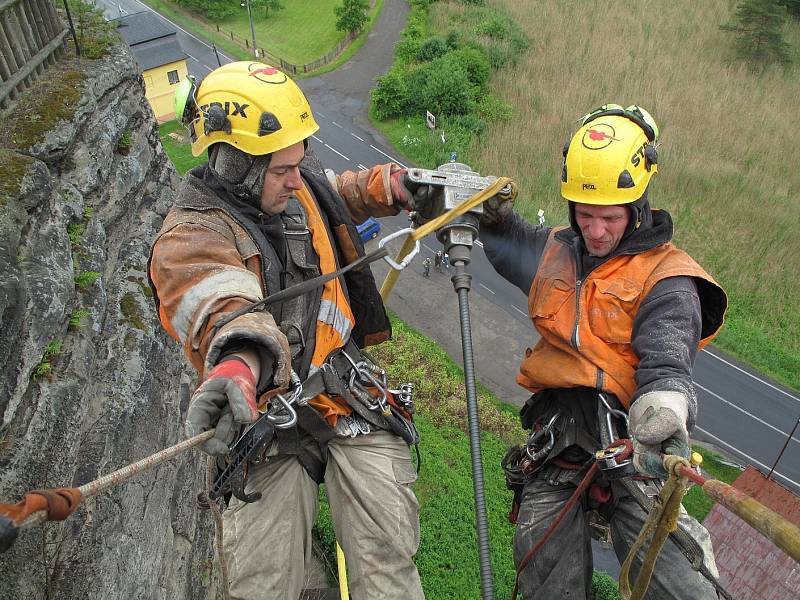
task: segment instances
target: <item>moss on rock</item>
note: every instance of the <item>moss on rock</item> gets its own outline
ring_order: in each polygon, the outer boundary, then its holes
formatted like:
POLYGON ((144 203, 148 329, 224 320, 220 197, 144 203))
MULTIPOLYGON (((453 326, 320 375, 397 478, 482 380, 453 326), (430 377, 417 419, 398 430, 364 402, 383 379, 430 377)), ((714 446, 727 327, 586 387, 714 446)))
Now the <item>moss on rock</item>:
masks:
POLYGON ((26 150, 35 144, 44 140, 47 133, 55 128, 58 121, 71 121, 82 94, 82 86, 85 76, 82 72, 74 70, 60 70, 53 67, 53 73, 48 73, 48 77, 37 80, 34 85, 18 97, 10 111, 4 115, 0 124, 0 146, 17 150, 26 150))
POLYGON ((0 162, 3 166, 3 175, 0 179, 0 206, 4 205, 18 196, 22 182, 25 176, 34 162, 34 159, 2 148, 0 148, 0 162))

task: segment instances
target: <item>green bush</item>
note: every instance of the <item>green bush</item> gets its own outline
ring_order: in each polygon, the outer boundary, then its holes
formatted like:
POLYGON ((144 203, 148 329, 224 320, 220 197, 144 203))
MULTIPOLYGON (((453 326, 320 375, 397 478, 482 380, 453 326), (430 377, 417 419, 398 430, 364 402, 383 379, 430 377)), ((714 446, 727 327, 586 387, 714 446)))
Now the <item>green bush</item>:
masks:
POLYGON ((376 85, 371 92, 371 98, 376 117, 381 120, 403 115, 408 107, 408 89, 405 77, 401 70, 395 67, 391 69, 384 75, 377 78, 376 85))
POLYGON ((462 33, 456 30, 452 30, 447 34, 446 38, 446 42, 447 46, 451 49, 455 49, 459 48, 462 44, 462 33))
POLYGON ((424 108, 438 115, 467 114, 475 108, 474 94, 467 70, 448 55, 431 62, 426 68, 422 70, 425 77, 425 83, 422 93, 424 108))
POLYGON ((487 53, 481 47, 469 46, 465 46, 452 51, 446 55, 449 60, 461 65, 467 73, 470 83, 479 90, 483 90, 488 83, 491 72, 491 65, 487 53))
POLYGON ((446 54, 450 49, 445 39, 440 36, 433 36, 424 41, 420 46, 417 58, 421 61, 431 61, 446 54))
POLYGON ((508 38, 510 35, 510 26, 508 17, 497 15, 493 15, 490 19, 479 24, 476 28, 476 32, 480 35, 485 35, 496 40, 502 40, 508 38))
POLYGON ((478 99, 477 111, 481 118, 488 122, 502 122, 511 120, 514 115, 513 107, 499 98, 487 93, 478 99))

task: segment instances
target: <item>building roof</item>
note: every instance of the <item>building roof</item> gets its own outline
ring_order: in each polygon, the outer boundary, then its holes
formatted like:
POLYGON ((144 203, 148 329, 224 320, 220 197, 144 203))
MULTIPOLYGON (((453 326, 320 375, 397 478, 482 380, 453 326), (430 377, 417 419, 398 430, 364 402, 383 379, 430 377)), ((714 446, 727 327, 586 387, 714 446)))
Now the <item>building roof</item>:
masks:
MULTIPOLYGON (((800 597, 800 570, 794 560, 748 524, 721 505, 716 503, 703 522, 711 537, 720 574, 720 580, 732 597, 756 600, 773 600, 800 597)), ((765 477, 752 467, 748 467, 733 483, 733 487, 747 494, 793 523, 800 525, 800 499, 790 491, 765 477)))
POLYGON ((117 23, 119 33, 130 47, 143 70, 147 70, 177 61, 185 59, 186 55, 181 48, 176 35, 176 29, 158 15, 150 11, 142 11, 113 20, 117 23))

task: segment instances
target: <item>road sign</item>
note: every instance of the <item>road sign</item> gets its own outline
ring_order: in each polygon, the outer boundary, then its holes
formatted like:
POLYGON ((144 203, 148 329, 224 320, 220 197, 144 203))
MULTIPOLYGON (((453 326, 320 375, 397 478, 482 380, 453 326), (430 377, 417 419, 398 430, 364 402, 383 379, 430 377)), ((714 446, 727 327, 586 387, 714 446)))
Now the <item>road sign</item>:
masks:
POLYGON ((435 129, 435 122, 436 118, 435 117, 430 111, 426 111, 426 113, 427 127, 431 129, 435 129))

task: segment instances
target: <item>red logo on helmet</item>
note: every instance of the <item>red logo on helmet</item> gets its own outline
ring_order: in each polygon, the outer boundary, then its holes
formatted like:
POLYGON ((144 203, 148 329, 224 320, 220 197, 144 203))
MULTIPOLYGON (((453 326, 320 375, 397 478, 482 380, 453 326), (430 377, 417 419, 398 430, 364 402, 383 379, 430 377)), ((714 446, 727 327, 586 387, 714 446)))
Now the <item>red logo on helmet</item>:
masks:
POLYGON ((287 81, 287 76, 275 67, 261 63, 253 63, 248 66, 250 71, 249 75, 264 83, 275 84, 281 84, 287 81))
POLYGON ((604 123, 593 123, 591 128, 585 130, 582 140, 582 145, 586 148, 592 150, 599 150, 607 147, 613 142, 622 140, 616 137, 616 133, 612 125, 604 123))
POLYGON ((251 72, 250 75, 253 76, 257 74, 273 75, 279 72, 277 68, 269 66, 262 68, 251 72))
POLYGON ((596 141, 600 141, 608 139, 615 141, 619 141, 618 139, 607 133, 603 131, 598 131, 594 129, 589 129, 587 132, 591 140, 596 141))

